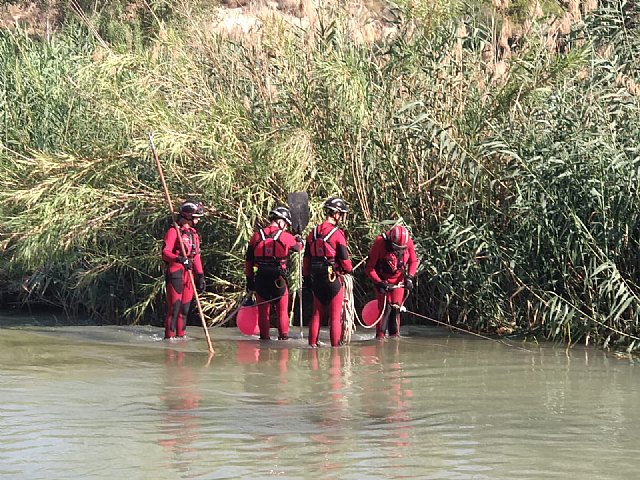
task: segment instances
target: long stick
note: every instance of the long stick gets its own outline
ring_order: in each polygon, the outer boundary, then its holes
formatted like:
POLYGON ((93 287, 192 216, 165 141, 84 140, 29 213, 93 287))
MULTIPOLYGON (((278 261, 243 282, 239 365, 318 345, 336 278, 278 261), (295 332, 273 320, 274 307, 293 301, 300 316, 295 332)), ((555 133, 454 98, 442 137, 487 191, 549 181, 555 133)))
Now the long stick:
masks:
MULTIPOLYGON (((301 236, 309 221, 308 193, 304 192, 290 192, 287 197, 287 201, 292 217, 292 231, 301 236)), ((298 296, 300 337, 304 339, 303 328, 303 296, 302 292, 303 284, 303 253, 305 245, 303 240, 302 245, 298 258, 298 272, 299 276, 298 289, 298 296)))
POLYGON ((298 294, 299 296, 299 314, 300 336, 302 338, 304 338, 303 327, 303 275, 303 246, 299 253, 298 262, 299 284, 298 294))
MULTIPOLYGON (((180 229, 175 217, 173 205, 158 156, 152 137, 151 131, 148 134, 149 142, 164 191, 166 201, 171 215, 173 226, 176 230, 182 256, 187 258, 186 248, 185 248, 180 229)), ((193 273, 191 270, 187 270, 193 291, 198 311, 204 331, 207 343, 209 353, 213 355, 214 351, 212 344, 196 287, 193 273)), ((182 320, 186 322, 186 319, 182 320)))

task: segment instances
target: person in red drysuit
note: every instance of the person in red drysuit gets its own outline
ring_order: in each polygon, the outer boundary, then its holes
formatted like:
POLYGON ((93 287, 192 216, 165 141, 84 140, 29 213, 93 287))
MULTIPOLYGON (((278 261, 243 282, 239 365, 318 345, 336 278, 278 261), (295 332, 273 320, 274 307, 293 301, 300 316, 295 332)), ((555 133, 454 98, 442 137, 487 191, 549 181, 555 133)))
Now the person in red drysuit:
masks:
POLYGON ((299 252, 302 248, 302 238, 286 231, 292 224, 291 214, 288 208, 279 205, 271 211, 268 218, 270 223, 267 227, 257 230, 252 236, 249 242, 246 254, 245 265, 246 287, 247 291, 255 291, 258 308, 258 322, 261 340, 270 340, 270 305, 274 303, 278 318, 278 340, 287 340, 289 327, 288 306, 288 287, 286 277, 288 255, 292 252, 299 252))
POLYGON ((365 272, 372 281, 376 287, 376 297, 378 301, 378 312, 384 312, 381 319, 376 326, 376 338, 384 338, 388 327, 388 336, 399 336, 400 318, 400 308, 404 302, 406 294, 412 290, 414 285, 414 278, 418 266, 418 262, 413 242, 406 227, 400 225, 396 225, 388 231, 377 236, 370 250, 365 268, 365 272))
POLYGON ((303 276, 306 282, 310 282, 313 293, 313 311, 309 326, 309 345, 317 348, 321 317, 328 311, 331 346, 339 346, 342 336, 342 313, 344 294, 341 276, 352 272, 352 266, 344 232, 338 225, 348 212, 347 204, 341 198, 331 197, 325 202, 324 207, 326 217, 324 222, 314 228, 308 235, 305 249, 303 265, 303 276))
POLYGON ((203 268, 200 253, 200 239, 195 228, 204 214, 204 209, 201 203, 189 200, 181 205, 177 222, 185 249, 186 257, 182 254, 177 230, 174 225, 165 233, 161 259, 167 264, 165 277, 166 283, 167 315, 165 321, 165 339, 184 337, 190 307, 194 294, 193 288, 190 277, 190 270, 195 273, 194 279, 198 291, 205 291, 205 282, 203 268))

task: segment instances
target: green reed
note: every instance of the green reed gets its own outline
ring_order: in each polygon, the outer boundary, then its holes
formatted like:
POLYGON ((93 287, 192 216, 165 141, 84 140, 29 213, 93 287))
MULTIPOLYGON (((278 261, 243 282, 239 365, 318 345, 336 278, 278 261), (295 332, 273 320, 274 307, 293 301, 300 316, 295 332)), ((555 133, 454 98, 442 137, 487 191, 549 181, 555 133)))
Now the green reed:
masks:
MULTIPOLYGON (((74 314, 85 312, 109 321, 138 321, 162 314, 162 278, 159 247, 168 219, 145 135, 152 130, 175 203, 194 195, 207 205, 207 220, 202 227, 205 263, 210 287, 203 300, 212 322, 224 319, 243 290, 242 264, 246 240, 273 205, 285 201, 288 191, 309 191, 313 222, 320 220, 322 199, 335 194, 346 197, 353 209, 346 225, 355 261, 363 259, 374 236, 398 219, 410 225, 422 258, 416 294, 409 300, 409 309, 479 331, 512 331, 573 342, 587 341, 636 349, 638 298, 635 277, 638 242, 637 140, 639 127, 637 76, 638 27, 625 21, 633 13, 612 2, 589 14, 556 51, 548 47, 546 22, 534 22, 508 61, 505 75, 494 74, 496 39, 484 13, 470 16, 454 6, 437 23, 420 21, 422 9, 396 11, 398 35, 371 43, 357 41, 344 14, 318 11, 314 29, 290 29, 278 16, 264 16, 260 36, 245 35, 234 40, 213 33, 180 3, 139 42, 110 39, 108 27, 92 34, 91 19, 69 25, 48 43, 17 33, 0 33, 0 56, 13 68, 2 71, 1 199, 4 290, 24 302, 51 302, 74 314)), ((357 270, 359 304, 371 297, 372 287, 357 270)))

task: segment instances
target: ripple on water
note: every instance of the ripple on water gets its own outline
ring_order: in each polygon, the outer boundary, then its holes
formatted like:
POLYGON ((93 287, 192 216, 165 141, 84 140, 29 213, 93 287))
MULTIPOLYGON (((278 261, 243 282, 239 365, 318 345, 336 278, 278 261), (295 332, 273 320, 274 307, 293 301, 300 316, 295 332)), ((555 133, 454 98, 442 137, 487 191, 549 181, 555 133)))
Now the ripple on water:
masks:
POLYGON ((150 478, 358 478, 450 478, 461 479, 566 478, 570 475, 597 479, 634 478, 637 466, 640 389, 635 366, 587 352, 568 353, 546 348, 528 352, 462 336, 417 336, 382 342, 368 340, 365 333, 349 347, 309 349, 301 339, 264 345, 231 332, 215 332, 217 356, 208 361, 196 329, 191 340, 178 346, 157 340, 158 327, 86 329, 78 327, 14 331, 0 337, 1 391, 0 474, 10 478, 135 478, 142 471, 150 478))

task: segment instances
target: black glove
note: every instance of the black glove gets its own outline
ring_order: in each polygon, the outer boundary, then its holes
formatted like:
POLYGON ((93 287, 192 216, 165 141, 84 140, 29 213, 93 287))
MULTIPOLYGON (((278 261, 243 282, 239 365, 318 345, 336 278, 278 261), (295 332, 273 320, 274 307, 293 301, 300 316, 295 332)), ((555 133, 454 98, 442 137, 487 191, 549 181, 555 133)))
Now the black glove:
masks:
POLYGON ((255 279, 252 275, 252 277, 247 277, 246 280, 246 290, 247 292, 251 291, 255 291, 255 279))
POLYGON ((206 288, 206 283, 205 279, 204 274, 196 274, 195 277, 195 282, 197 291, 200 293, 204 292, 206 288))
POLYGON ((381 293, 387 293, 391 288, 390 289, 391 285, 389 283, 382 281, 380 283, 379 281, 376 285, 377 290, 381 293))
POLYGON ((413 277, 408 275, 408 276, 405 277, 404 282, 404 286, 407 291, 411 291, 413 289, 414 285, 413 281, 413 277))
POLYGON ((304 242, 304 240, 302 236, 298 234, 297 233, 294 237, 296 241, 297 242, 303 244, 304 242))
POLYGON ((176 259, 176 263, 183 265, 183 267, 187 270, 191 270, 193 267, 193 262, 191 259, 183 257, 184 256, 177 256, 176 259))

